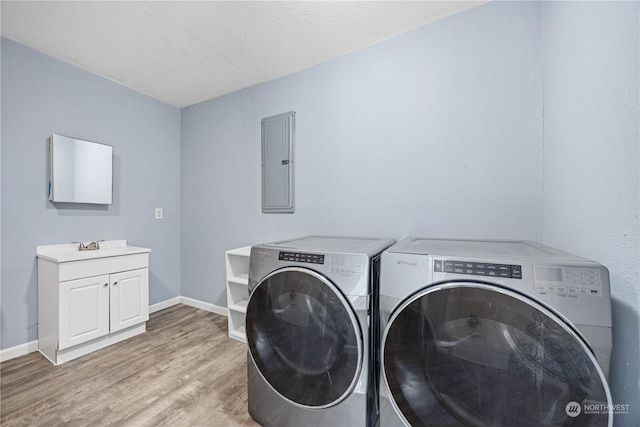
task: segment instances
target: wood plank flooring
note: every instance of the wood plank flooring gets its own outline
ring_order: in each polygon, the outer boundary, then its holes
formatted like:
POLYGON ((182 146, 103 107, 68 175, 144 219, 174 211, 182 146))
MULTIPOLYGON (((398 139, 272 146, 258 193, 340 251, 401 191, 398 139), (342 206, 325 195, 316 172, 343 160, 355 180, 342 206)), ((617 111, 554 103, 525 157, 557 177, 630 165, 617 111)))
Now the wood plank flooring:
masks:
POLYGON ((250 417, 247 411, 246 345, 228 338, 226 317, 183 305, 177 305, 150 315, 146 333, 55 367, 37 351, 0 364, 0 423, 2 427, 25 426, 173 426, 259 426, 250 417))

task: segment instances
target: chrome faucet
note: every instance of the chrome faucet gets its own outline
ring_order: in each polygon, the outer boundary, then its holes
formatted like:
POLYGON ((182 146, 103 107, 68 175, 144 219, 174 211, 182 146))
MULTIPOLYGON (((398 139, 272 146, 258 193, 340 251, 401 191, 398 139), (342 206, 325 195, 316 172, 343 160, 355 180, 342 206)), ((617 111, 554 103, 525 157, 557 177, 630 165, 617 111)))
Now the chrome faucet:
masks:
POLYGON ((100 247, 99 243, 105 240, 100 240, 98 241, 93 241, 86 244, 82 242, 71 242, 74 243, 78 243, 78 247, 79 251, 97 250, 101 248, 100 247))

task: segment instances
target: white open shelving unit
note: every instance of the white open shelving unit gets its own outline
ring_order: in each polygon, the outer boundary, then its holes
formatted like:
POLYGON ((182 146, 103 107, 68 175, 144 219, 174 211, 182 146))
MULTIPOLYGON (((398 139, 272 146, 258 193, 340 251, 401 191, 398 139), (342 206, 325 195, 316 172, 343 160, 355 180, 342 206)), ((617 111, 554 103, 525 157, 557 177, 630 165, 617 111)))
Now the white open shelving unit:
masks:
POLYGON ((246 337, 245 322, 247 305, 249 296, 248 285, 249 262, 251 246, 244 247, 230 250, 225 252, 226 264, 226 276, 227 296, 228 318, 228 329, 229 337, 246 343, 246 337))

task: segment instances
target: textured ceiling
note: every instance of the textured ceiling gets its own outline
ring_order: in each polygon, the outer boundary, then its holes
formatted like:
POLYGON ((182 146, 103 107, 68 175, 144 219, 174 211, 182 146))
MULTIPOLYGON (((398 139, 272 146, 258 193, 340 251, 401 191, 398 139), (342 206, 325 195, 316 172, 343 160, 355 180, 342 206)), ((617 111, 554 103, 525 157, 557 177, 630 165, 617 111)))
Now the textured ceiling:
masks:
POLYGON ((444 17, 483 3, 478 1, 321 1, 256 2, 236 1, 137 1, 1 1, 1 34, 5 37, 110 79, 149 96, 178 107, 190 105, 304 69, 444 17))

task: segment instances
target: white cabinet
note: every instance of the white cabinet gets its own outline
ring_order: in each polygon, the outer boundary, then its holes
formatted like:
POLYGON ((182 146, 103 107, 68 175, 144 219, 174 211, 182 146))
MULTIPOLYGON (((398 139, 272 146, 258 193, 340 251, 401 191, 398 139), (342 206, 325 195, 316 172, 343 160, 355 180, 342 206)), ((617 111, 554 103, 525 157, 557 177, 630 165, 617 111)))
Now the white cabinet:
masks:
POLYGON ((103 243, 101 250, 83 252, 77 251, 77 246, 63 245, 38 246, 36 252, 38 259, 38 350, 56 365, 144 332, 149 315, 149 249, 127 246, 125 241, 112 241, 103 243))
POLYGON ((229 337, 246 343, 245 323, 246 311, 249 296, 248 287, 249 262, 251 246, 230 250, 225 252, 226 264, 226 276, 227 296, 228 318, 228 329, 229 337))
POLYGON ((135 270, 110 275, 110 332, 119 331, 140 323, 147 321, 149 316, 148 291, 148 268, 135 270))
MULTIPOLYGON (((60 327, 59 348, 61 350, 107 335, 110 327, 109 322, 109 276, 106 275, 61 282, 59 283, 59 310, 60 327)), ((39 303, 45 307, 47 303, 43 301, 39 303)))

